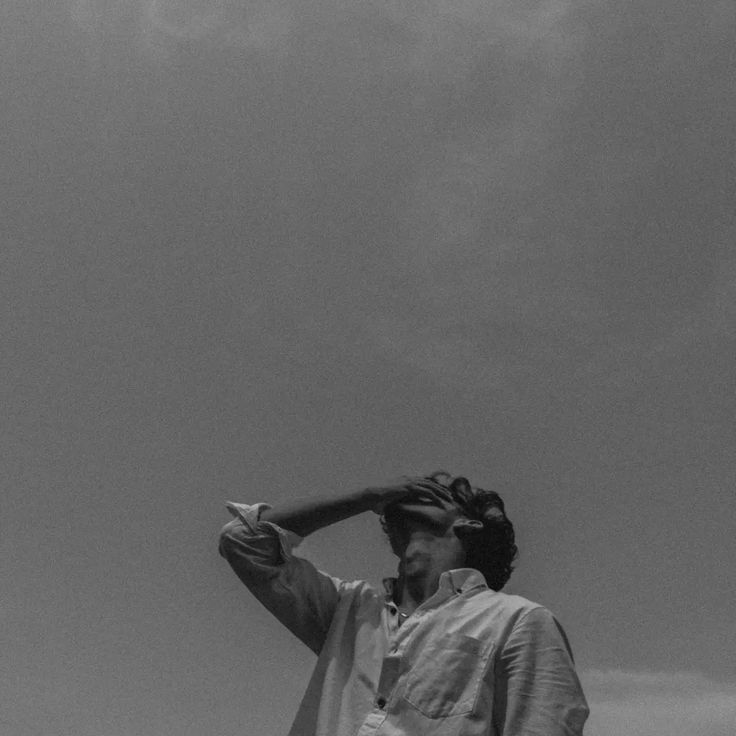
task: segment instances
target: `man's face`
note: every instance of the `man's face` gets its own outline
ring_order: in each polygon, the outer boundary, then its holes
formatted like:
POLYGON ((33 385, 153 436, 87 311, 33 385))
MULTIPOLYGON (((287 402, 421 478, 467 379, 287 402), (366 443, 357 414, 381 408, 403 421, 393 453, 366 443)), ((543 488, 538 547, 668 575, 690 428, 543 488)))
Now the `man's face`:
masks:
POLYGON ((465 554, 461 541, 455 533, 454 526, 458 520, 465 519, 464 515, 447 490, 440 487, 434 492, 417 491, 386 508, 385 515, 392 529, 391 541, 394 553, 402 559, 405 575, 419 574, 429 568, 453 569, 464 566, 465 554))

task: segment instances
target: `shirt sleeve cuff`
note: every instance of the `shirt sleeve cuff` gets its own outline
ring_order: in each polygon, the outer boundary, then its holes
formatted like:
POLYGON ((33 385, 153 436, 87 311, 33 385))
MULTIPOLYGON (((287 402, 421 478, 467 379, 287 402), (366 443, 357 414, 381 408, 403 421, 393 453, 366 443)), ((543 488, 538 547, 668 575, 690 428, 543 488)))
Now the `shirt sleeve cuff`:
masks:
POLYGON ((282 559, 287 562, 292 556, 292 551, 303 541, 302 537, 271 522, 260 521, 260 514, 264 511, 273 507, 266 503, 257 503, 252 505, 233 502, 226 502, 225 506, 230 513, 241 522, 248 533, 254 536, 265 535, 278 538, 282 559))

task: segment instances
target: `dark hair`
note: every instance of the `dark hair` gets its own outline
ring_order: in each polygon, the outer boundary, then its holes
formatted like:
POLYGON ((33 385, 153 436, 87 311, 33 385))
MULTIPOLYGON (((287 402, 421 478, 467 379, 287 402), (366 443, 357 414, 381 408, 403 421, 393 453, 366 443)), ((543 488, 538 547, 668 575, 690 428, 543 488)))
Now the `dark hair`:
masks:
MULTIPOLYGON (((453 478, 448 472, 440 471, 426 477, 446 489, 467 518, 483 522, 483 529, 474 534, 464 535, 461 539, 466 552, 466 566, 481 571, 490 589, 498 591, 504 587, 514 569, 512 563, 518 554, 513 526, 506 515, 503 500, 496 492, 471 486, 468 480, 461 476, 453 478)), ((390 520, 383 514, 380 519, 382 529, 386 533, 390 541, 394 531, 390 520)))

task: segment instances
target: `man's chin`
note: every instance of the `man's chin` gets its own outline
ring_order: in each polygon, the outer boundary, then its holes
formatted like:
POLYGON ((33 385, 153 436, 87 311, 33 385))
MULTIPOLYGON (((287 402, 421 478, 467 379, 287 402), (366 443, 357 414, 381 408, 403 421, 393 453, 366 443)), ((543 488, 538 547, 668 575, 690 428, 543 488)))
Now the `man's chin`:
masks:
POLYGON ((423 556, 416 556, 404 561, 403 568, 405 577, 417 577, 426 574, 429 567, 428 562, 423 556))

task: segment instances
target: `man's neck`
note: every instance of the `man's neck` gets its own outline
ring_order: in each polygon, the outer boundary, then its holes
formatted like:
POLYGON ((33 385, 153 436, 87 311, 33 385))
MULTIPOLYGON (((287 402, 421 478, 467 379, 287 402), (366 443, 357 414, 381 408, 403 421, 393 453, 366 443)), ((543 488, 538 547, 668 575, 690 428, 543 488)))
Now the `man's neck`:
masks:
POLYGON ((441 572, 432 573, 422 576, 415 576, 406 579, 400 571, 397 583, 396 599, 396 603, 404 613, 410 614, 436 592, 439 586, 439 579, 441 572))

